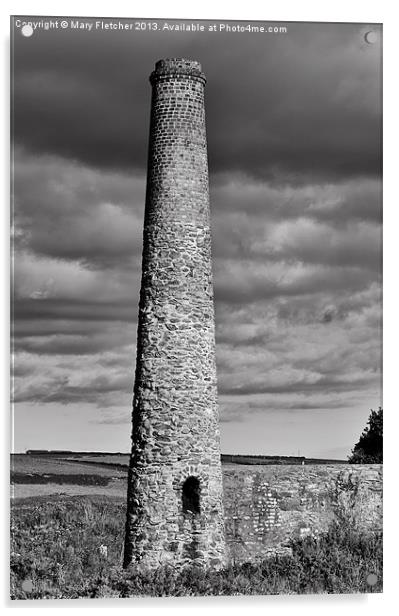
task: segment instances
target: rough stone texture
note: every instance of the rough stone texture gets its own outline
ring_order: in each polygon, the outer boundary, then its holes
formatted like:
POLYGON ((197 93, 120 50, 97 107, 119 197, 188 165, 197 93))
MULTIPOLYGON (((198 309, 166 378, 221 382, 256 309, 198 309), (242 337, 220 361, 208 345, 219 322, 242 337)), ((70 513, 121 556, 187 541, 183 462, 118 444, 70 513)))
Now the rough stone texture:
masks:
POLYGON ((333 465, 291 466, 287 465, 258 467, 244 466, 239 469, 224 468, 223 472, 226 537, 231 561, 238 562, 259 560, 271 554, 288 552, 287 545, 290 539, 300 538, 310 535, 316 536, 325 531, 334 519, 353 524, 365 532, 382 529, 382 465, 333 465))
POLYGON ((166 563, 178 566, 194 562, 203 566, 218 567, 225 563, 225 545, 217 395, 207 149, 204 104, 205 78, 197 61, 168 59, 159 61, 151 75, 152 99, 142 269, 133 411, 132 449, 128 481, 128 505, 124 565, 134 562, 147 569, 166 563), (183 484, 190 476, 199 479, 199 511, 183 508, 183 484))

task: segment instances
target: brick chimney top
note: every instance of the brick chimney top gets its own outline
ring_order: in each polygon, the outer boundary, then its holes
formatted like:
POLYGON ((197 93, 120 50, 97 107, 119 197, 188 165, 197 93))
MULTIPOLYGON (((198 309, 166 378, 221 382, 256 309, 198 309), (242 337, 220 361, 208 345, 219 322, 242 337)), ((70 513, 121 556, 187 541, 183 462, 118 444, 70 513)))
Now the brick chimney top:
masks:
POLYGON ((202 81, 205 85, 206 79, 204 74, 203 74, 200 62, 183 58, 165 58, 156 62, 155 69, 150 76, 150 82, 153 84, 158 81, 178 77, 192 79, 202 81))

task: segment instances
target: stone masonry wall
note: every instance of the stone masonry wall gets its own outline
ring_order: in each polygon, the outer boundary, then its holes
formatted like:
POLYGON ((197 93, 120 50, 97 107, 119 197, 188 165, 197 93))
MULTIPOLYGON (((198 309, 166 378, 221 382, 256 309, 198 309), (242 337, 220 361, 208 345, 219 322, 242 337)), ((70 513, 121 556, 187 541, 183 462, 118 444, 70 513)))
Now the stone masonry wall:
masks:
POLYGON ((132 451, 128 482, 128 509, 126 526, 125 567, 134 561, 145 567, 153 567, 167 562, 178 566, 189 562, 216 567, 225 562, 224 522, 217 397, 207 147, 204 104, 204 77, 199 62, 177 59, 160 60, 151 76, 152 96, 146 201, 143 242, 142 279, 140 296, 133 412, 132 451))
POLYGON ((270 554, 287 552, 287 546, 290 539, 301 538, 310 534, 315 536, 325 531, 334 519, 352 522, 363 531, 382 530, 382 465, 341 465, 283 466, 268 466, 262 467, 227 465, 223 468, 224 497, 226 536, 231 562, 241 562, 261 559, 270 554))

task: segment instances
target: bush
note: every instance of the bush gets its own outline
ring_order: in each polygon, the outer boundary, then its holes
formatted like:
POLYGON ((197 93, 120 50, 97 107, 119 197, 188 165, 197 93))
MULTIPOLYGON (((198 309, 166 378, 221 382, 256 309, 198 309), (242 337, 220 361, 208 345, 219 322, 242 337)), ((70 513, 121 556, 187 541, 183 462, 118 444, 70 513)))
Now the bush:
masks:
POLYGON ((352 450, 351 455, 348 459, 349 463, 356 464, 383 463, 383 409, 379 407, 378 411, 372 410, 371 411, 368 421, 368 427, 365 428, 358 441, 352 450))

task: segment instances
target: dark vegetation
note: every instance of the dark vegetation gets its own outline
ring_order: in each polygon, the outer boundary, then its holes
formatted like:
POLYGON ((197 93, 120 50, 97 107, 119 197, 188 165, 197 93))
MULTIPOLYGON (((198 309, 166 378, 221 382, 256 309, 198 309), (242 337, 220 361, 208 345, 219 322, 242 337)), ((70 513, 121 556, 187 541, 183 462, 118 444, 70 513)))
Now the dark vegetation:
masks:
POLYGON ((326 464, 347 464, 346 460, 306 458, 305 456, 277 456, 257 455, 227 454, 221 454, 221 459, 222 463, 229 463, 249 465, 293 465, 326 464))
POLYGON ((12 599, 52 598, 213 595, 382 592, 382 533, 362 534, 349 523, 334 524, 327 533, 317 540, 309 537, 291 542, 292 556, 277 556, 256 564, 246 564, 231 566, 221 571, 204 571, 191 567, 179 573, 166 566, 146 575, 139 574, 133 569, 124 571, 121 567, 125 517, 125 499, 107 499, 103 497, 62 497, 25 499, 13 503, 11 511, 11 595, 12 599), (367 582, 369 574, 375 574, 377 582, 372 586, 367 582))
POLYGON ((377 411, 372 409, 368 420, 368 424, 362 433, 358 441, 352 450, 351 455, 348 459, 349 463, 356 464, 383 463, 383 410, 380 406, 377 411))
POLYGON ((46 484, 53 483, 60 485, 64 484, 86 486, 107 486, 111 480, 110 477, 106 477, 94 474, 61 474, 51 473, 47 474, 37 473, 27 473, 15 472, 11 471, 11 482, 15 484, 46 484))
MULTIPOLYGON (((93 464, 104 465, 124 469, 128 468, 129 462, 129 454, 117 452, 76 452, 59 450, 27 450, 26 454, 37 458, 48 459, 58 458, 81 464, 93 464), (119 459, 124 457, 125 461, 119 459), (110 461, 113 456, 114 460, 110 461), (86 457, 90 458, 85 460, 86 457)), ((347 464, 346 460, 307 458, 303 456, 256 455, 232 454, 221 454, 221 458, 222 464, 230 463, 248 465, 282 465, 286 464, 290 465, 329 464, 347 464)))

